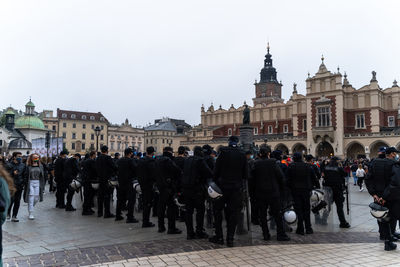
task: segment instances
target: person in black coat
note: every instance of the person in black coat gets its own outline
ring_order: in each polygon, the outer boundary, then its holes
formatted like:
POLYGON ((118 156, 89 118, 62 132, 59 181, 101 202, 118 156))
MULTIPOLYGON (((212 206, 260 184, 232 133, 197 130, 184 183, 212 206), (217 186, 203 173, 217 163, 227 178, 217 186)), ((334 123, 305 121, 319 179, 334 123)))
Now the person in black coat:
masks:
POLYGON ((92 182, 97 182, 96 170, 95 163, 96 153, 95 151, 91 151, 88 156, 89 157, 83 161, 82 166, 82 180, 84 200, 83 203, 83 208, 82 215, 91 215, 95 213, 92 209, 94 194, 95 196, 95 191, 92 187, 92 182))
POLYGON ((219 244, 223 244, 222 219, 222 212, 225 210, 227 225, 227 237, 226 241, 228 246, 233 246, 233 241, 243 201, 243 185, 248 176, 248 165, 245 154, 238 146, 239 140, 237 136, 231 136, 229 139, 229 146, 221 148, 219 157, 217 159, 214 171, 214 181, 220 188, 222 190, 223 196, 214 202, 215 222, 215 236, 211 237, 208 241, 219 244))
POLYGON ((104 213, 104 218, 112 218, 116 216, 110 212, 110 207, 111 195, 112 189, 109 185, 108 182, 111 177, 115 176, 117 172, 117 168, 112 159, 108 154, 108 146, 101 146, 101 154, 97 157, 95 165, 96 167, 96 172, 99 180, 98 201, 98 217, 102 217, 104 213))
POLYGON ((140 185, 142 195, 143 207, 143 220, 142 227, 145 228, 149 227, 153 227, 156 225, 150 221, 150 215, 151 209, 153 205, 154 194, 153 190, 156 178, 156 161, 153 156, 155 151, 153 146, 151 146, 146 148, 146 156, 139 160, 138 167, 138 181, 140 185))
POLYGON ((17 218, 18 213, 23 190, 24 188, 24 175, 26 166, 22 161, 22 152, 14 152, 12 156, 11 162, 7 163, 10 175, 13 179, 16 190, 15 194, 11 198, 10 207, 9 205, 7 216, 13 222, 18 222, 19 220, 17 218), (12 209, 12 217, 10 216, 12 209))
POLYGON ((77 210, 72 206, 72 201, 75 190, 73 189, 69 186, 73 180, 74 179, 76 178, 80 171, 79 164, 80 156, 81 158, 80 154, 75 154, 74 156, 66 160, 64 164, 64 173, 63 171, 64 178, 64 182, 67 188, 68 193, 67 194, 67 203, 65 209, 67 211, 73 211, 77 210))
POLYGON ((66 208, 65 203, 65 193, 67 189, 67 186, 65 181, 64 180, 64 167, 66 159, 67 153, 68 152, 62 151, 57 159, 56 158, 54 169, 55 173, 56 191, 56 208, 64 209, 66 208))
POLYGON ((366 184, 368 191, 373 198, 375 203, 376 202, 380 203, 389 208, 389 213, 390 221, 383 221, 378 223, 379 227, 380 239, 385 241, 385 250, 392 250, 396 248, 396 246, 393 242, 400 238, 399 234, 395 232, 396 224, 397 220, 400 219, 400 198, 399 191, 400 185, 399 181, 400 167, 394 159, 396 155, 399 151, 395 147, 385 148, 386 157, 383 153, 379 154, 378 158, 374 159, 366 180, 366 184))
POLYGON ((126 205, 126 202, 128 202, 127 206, 127 210, 128 210, 126 223, 135 223, 139 222, 134 216, 134 207, 136 199, 136 192, 133 187, 133 181, 136 177, 137 173, 137 165, 133 158, 133 150, 130 148, 126 148, 124 152, 124 157, 119 159, 117 162, 118 172, 118 181, 117 198, 116 221, 123 220, 122 211, 122 207, 126 205))
MULTIPOLYGON (((187 152, 185 147, 184 146, 180 146, 178 149, 178 156, 176 157, 174 157, 174 161, 177 166, 183 171, 184 165, 187 158, 187 152)), ((176 210, 177 216, 178 217, 180 222, 185 222, 185 213, 183 209, 179 209, 177 208, 176 210)), ((182 191, 181 178, 179 178, 177 182, 177 190, 178 194, 182 199, 182 191)))
POLYGON ((206 188, 207 180, 212 179, 213 174, 204 159, 202 149, 199 145, 194 148, 194 155, 186 159, 184 166, 181 184, 182 184, 183 194, 185 205, 186 205, 185 220, 187 231, 187 239, 202 238, 207 238, 208 236, 205 232, 203 227, 204 223, 206 188), (193 222, 193 217, 194 209, 196 209, 196 232, 194 231, 193 222))
POLYGON ((313 188, 319 188, 319 182, 317 177, 311 166, 302 160, 302 154, 298 152, 294 153, 292 158, 294 162, 289 165, 287 172, 287 182, 292 194, 294 201, 294 207, 298 218, 296 234, 304 235, 304 228, 306 234, 312 234, 313 230, 311 225, 310 212, 311 207, 310 204, 310 198, 311 192, 313 188))
POLYGON ((175 219, 176 221, 176 206, 174 202, 174 197, 177 192, 177 182, 180 178, 182 173, 181 169, 177 166, 173 160, 173 149, 170 147, 165 147, 163 150, 163 155, 158 158, 156 162, 156 167, 157 171, 156 182, 157 187, 160 193, 158 205, 158 209, 157 213, 158 217, 158 232, 165 232, 166 229, 164 223, 165 212, 167 208, 168 226, 168 234, 180 234, 182 231, 176 228, 175 219))
POLYGON ((258 216, 263 233, 264 240, 270 240, 271 236, 269 232, 267 220, 268 207, 276 223, 277 231, 277 241, 287 241, 291 239, 285 234, 281 211, 281 194, 284 188, 284 179, 282 171, 275 159, 270 159, 271 148, 267 146, 261 146, 259 153, 260 158, 255 161, 252 167, 250 178, 254 187, 254 196, 256 199, 257 204, 258 216))
POLYGON ((339 167, 338 160, 340 160, 336 157, 332 157, 328 164, 323 169, 323 173, 324 181, 323 185, 332 189, 333 199, 335 203, 337 210, 338 217, 340 222, 340 228, 351 228, 350 224, 346 221, 343 208, 343 204, 345 199, 343 195, 343 191, 345 187, 345 179, 347 175, 342 167, 339 167))

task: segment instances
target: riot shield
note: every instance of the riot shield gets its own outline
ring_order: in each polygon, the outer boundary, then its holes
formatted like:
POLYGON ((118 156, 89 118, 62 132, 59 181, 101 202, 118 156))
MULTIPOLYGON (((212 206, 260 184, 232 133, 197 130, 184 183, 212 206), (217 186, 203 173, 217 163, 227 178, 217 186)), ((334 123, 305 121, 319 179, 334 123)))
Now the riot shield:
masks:
POLYGON ((244 185, 243 196, 242 207, 241 209, 236 232, 237 234, 237 238, 243 242, 250 244, 251 244, 252 240, 251 223, 251 215, 250 202, 248 188, 248 184, 245 180, 244 185))

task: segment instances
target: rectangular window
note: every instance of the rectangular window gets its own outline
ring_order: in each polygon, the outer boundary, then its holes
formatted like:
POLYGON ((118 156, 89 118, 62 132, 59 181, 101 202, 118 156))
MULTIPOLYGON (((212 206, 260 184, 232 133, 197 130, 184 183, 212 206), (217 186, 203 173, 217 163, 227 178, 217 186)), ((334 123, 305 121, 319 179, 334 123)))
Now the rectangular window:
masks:
POLYGON ((52 127, 53 132, 54 131, 56 131, 56 126, 54 124, 52 127))
POLYGON ((303 132, 306 132, 307 130, 307 121, 305 118, 303 121, 303 132))
POLYGON ((284 124, 283 128, 283 132, 286 133, 288 133, 288 125, 286 124, 284 124))
POLYGON ((73 123, 73 128, 76 128, 76 123, 73 123))
POLYGON ((96 139, 94 138, 94 134, 91 134, 91 140, 92 140, 96 139))
POLYGON ((91 127, 93 130, 95 128, 93 124, 92 123, 91 127))
POLYGON ((72 139, 76 139, 76 133, 72 133, 72 139))
POLYGON ((117 144, 117 149, 120 150, 121 148, 121 143, 119 141, 117 144))
POLYGON ((255 127, 254 130, 254 135, 258 135, 258 127, 255 127))
POLYGON ((104 130, 104 126, 102 124, 101 126, 101 130, 104 130))
POLYGON ((82 128, 85 129, 86 129, 86 124, 82 124, 82 128))
POLYGON ((66 132, 63 132, 62 135, 63 138, 66 138, 67 135, 66 132))
POLYGON ((104 140, 104 135, 100 135, 100 140, 104 140))
POLYGON ((317 126, 320 127, 326 127, 331 126, 330 111, 330 107, 318 107, 317 110, 317 126))
POLYGON ((114 150, 114 142, 111 142, 111 150, 114 150))
POLYGON ((86 138, 86 134, 84 133, 82 133, 82 139, 85 140, 86 138))
POLYGON ((395 120, 394 116, 388 116, 388 127, 395 127, 395 120))
POLYGON ((270 124, 268 127, 268 134, 272 134, 273 132, 273 128, 270 124))
POLYGON ((92 142, 90 145, 90 149, 93 150, 94 150, 94 144, 92 142))
POLYGON ((85 143, 82 143, 82 150, 85 150, 85 143))
POLYGON ((71 143, 71 149, 74 150, 75 150, 75 143, 71 143))
POLYGON ((67 123, 64 122, 63 124, 63 128, 66 128, 67 127, 67 123))
POLYGON ((365 114, 356 114, 356 123, 355 128, 357 129, 361 129, 365 128, 365 114))

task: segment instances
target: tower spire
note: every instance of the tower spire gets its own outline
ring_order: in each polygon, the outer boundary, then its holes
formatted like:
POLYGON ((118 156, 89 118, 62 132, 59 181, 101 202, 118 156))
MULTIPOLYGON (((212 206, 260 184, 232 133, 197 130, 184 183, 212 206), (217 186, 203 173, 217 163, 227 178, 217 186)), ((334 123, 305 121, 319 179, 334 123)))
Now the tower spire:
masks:
POLYGON ((270 49, 270 45, 268 41, 267 46, 267 54, 269 54, 270 49))

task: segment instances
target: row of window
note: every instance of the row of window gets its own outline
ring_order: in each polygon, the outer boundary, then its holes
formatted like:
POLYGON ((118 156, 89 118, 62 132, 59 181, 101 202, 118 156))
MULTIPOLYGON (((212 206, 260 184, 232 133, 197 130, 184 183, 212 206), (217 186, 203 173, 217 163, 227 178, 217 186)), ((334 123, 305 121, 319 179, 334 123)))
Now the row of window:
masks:
MULTIPOLYGON (((77 118, 76 114, 71 114, 71 119, 75 119, 77 118)), ((66 118, 69 116, 65 113, 62 113, 62 118, 66 118)), ((82 120, 86 120, 87 118, 87 116, 86 115, 82 115, 81 118, 82 120)), ((89 116, 90 120, 95 120, 95 116, 89 116)), ((105 118, 104 117, 100 117, 100 121, 105 121, 105 118)))
MULTIPOLYGON (((273 126, 271 125, 270 124, 267 128, 268 135, 269 134, 273 134, 273 126)), ((289 131, 288 124, 284 124, 283 127, 283 133, 288 133, 289 131)), ((254 136, 259 134, 259 128, 257 127, 255 127, 253 131, 254 136)), ((231 128, 229 128, 228 131, 228 136, 231 136, 233 132, 231 128)))
MULTIPOLYGON (((127 147, 131 146, 133 147, 137 145, 133 143, 130 146, 129 143, 125 143, 117 142, 117 147, 116 149, 119 150, 129 148, 127 147)), ((115 143, 113 142, 111 142, 110 145, 110 149, 113 150, 115 149, 115 143)), ((137 146, 140 147, 141 145, 141 143, 138 143, 137 146)))
MULTIPOLYGON (((72 142, 71 145, 70 149, 73 150, 86 150, 86 144, 84 143, 78 143, 72 142)), ((89 148, 91 149, 89 150, 93 150, 95 149, 95 145, 92 143, 91 143, 89 148)), ((63 143, 63 147, 67 148, 66 143, 63 143)), ((104 144, 101 143, 100 145, 99 143, 99 147, 103 146, 104 144)))
MULTIPOLYGON (((63 122, 63 128, 66 128, 67 127, 67 123, 65 122, 63 122)), ((82 124, 82 129, 86 129, 86 124, 82 124)), ((93 123, 91 126, 91 129, 95 130, 93 129, 95 129, 95 125, 93 123)), ((72 128, 76 128, 77 124, 76 126, 76 123, 73 123, 72 126, 72 128)), ((104 126, 102 125, 100 126, 101 130, 104 130, 104 126)), ((53 127, 54 129, 54 126, 53 127)))
MULTIPOLYGON (((172 145, 173 141, 172 139, 161 139, 163 145, 164 144, 172 145)), ((147 140, 146 138, 146 144, 157 144, 157 140, 159 139, 150 139, 150 143, 148 138, 147 140)))
MULTIPOLYGON (((86 138, 86 133, 82 133, 81 138, 81 139, 85 140, 86 138)), ((90 138, 91 140, 95 140, 95 136, 94 134, 90 134, 90 138)), ((76 139, 76 133, 72 133, 71 139, 76 139)), ((63 138, 67 138, 67 133, 65 132, 63 132, 62 135, 63 138)), ((104 140, 104 135, 100 135, 99 138, 100 136, 100 140, 104 140)))
POLYGON ((154 135, 163 135, 170 136, 174 135, 174 132, 164 132, 164 131, 160 133, 159 132, 155 132, 151 131, 146 133, 147 136, 152 135, 153 135, 154 132, 154 135))
MULTIPOLYGON (((139 140, 140 142, 141 138, 142 137, 132 136, 131 136, 132 140, 134 138, 139 140)), ((117 138, 119 141, 121 138, 124 139, 124 135, 118 135, 117 138)), ((129 136, 125 136, 125 140, 128 140, 129 136)), ((111 135, 111 139, 114 139, 114 135, 111 135)))

